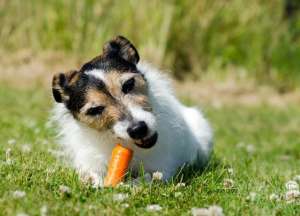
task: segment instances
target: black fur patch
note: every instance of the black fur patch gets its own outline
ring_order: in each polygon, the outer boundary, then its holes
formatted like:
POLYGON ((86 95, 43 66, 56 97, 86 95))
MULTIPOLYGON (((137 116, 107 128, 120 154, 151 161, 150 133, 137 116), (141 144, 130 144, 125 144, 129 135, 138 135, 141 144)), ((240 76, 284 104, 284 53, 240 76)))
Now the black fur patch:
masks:
POLYGON ((59 75, 59 85, 63 88, 66 84, 66 76, 62 73, 60 74, 59 75))
POLYGON ((86 88, 87 90, 88 84, 88 76, 84 75, 86 74, 81 74, 80 77, 76 83, 70 86, 65 87, 65 91, 68 96, 69 94, 69 100, 66 101, 66 106, 70 111, 77 112, 84 106, 85 102, 86 88))
POLYGON ((66 106, 70 111, 77 112, 85 105, 86 101, 86 95, 88 88, 95 88, 99 90, 105 90, 105 84, 100 80, 91 76, 86 75, 88 74, 82 73, 81 73, 79 78, 77 82, 70 86, 65 87, 66 94, 69 95, 69 99, 70 100, 66 101, 66 106))
POLYGON ((61 92, 60 94, 59 90, 55 89, 52 89, 53 96, 56 102, 61 103, 62 101, 61 92))
POLYGON ((104 72, 108 72, 112 70, 122 72, 131 72, 136 73, 138 72, 136 66, 136 65, 126 61, 118 56, 107 56, 105 57, 100 57, 96 58, 91 61, 86 63, 82 66, 80 70, 81 72, 88 71, 95 69, 100 69, 104 71, 104 72))

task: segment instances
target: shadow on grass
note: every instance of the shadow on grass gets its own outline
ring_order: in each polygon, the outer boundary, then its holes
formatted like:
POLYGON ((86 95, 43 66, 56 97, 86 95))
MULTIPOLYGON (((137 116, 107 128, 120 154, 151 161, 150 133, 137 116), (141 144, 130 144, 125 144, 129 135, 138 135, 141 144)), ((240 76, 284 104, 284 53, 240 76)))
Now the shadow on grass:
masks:
POLYGON ((215 154, 213 154, 210 159, 206 166, 202 167, 200 167, 196 165, 185 165, 178 170, 176 175, 173 177, 172 182, 175 184, 182 182, 187 183, 185 184, 190 184, 197 178, 218 170, 223 170, 226 166, 223 161, 222 161, 218 158, 217 158, 215 154))
MULTIPOLYGON (((225 176, 224 175, 225 170, 224 168, 228 167, 221 159, 217 158, 215 154, 212 154, 212 155, 208 163, 204 166, 199 167, 199 165, 184 165, 180 168, 179 168, 177 172, 173 178, 167 182, 165 182, 165 185, 175 185, 179 183, 184 183, 188 185, 193 183, 198 179, 210 175, 215 176, 216 172, 219 177, 225 176)), ((151 180, 151 176, 146 176, 145 172, 144 171, 143 166, 141 166, 138 172, 130 171, 129 171, 125 181, 126 182, 130 184, 135 184, 135 183, 147 186, 149 182, 153 182, 153 180, 151 180)))

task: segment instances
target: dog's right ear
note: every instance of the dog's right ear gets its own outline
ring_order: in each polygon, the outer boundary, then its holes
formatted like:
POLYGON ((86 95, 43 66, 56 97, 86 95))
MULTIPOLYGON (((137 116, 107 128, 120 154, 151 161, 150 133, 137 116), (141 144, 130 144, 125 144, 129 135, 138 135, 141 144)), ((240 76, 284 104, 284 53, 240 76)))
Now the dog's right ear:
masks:
POLYGON ((74 70, 66 73, 58 73, 53 76, 52 83, 52 90, 53 96, 56 102, 61 103, 65 102, 69 99, 68 90, 69 86, 76 80, 76 77, 78 77, 79 72, 74 70))
POLYGON ((122 36, 118 36, 113 39, 107 42, 104 46, 103 50, 103 54, 107 56, 117 56, 125 60, 126 61, 136 65, 139 61, 139 55, 136 49, 132 43, 126 38, 122 36))

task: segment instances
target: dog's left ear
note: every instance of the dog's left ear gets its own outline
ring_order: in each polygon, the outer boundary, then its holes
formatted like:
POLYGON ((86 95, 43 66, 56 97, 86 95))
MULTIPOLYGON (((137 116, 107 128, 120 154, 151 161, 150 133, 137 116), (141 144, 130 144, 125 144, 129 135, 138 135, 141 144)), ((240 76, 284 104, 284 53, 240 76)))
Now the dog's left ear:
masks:
POLYGON ((104 45, 103 51, 103 55, 106 56, 110 56, 112 57, 117 56, 131 63, 136 65, 138 63, 139 59, 139 55, 136 49, 133 45, 129 40, 122 36, 117 36, 117 37, 108 42, 104 45))

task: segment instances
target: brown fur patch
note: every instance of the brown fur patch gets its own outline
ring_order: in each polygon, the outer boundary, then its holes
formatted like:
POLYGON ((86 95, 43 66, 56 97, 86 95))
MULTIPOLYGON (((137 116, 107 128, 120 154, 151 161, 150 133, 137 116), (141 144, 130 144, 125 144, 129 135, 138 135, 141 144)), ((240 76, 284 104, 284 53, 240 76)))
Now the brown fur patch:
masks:
POLYGON ((100 130, 108 128, 116 121, 120 118, 121 118, 122 114, 118 109, 114 100, 108 95, 103 91, 102 91, 92 88, 87 89, 86 98, 87 103, 86 104, 76 116, 80 121, 85 123, 89 125, 89 126, 98 130, 100 130), (103 112, 100 115, 96 116, 90 116, 86 114, 87 110, 92 107, 94 107, 95 106, 101 106, 105 107, 103 112))
POLYGON ((128 112, 127 107, 130 104, 138 106, 143 108, 144 110, 151 111, 151 108, 148 101, 147 90, 147 86, 145 81, 141 74, 132 73, 128 73, 124 74, 117 71, 111 71, 106 73, 105 74, 105 89, 101 90, 97 89, 93 87, 88 88, 86 92, 86 103, 80 111, 79 113, 75 114, 76 118, 80 121, 95 129, 100 130, 106 129, 111 127, 115 122, 127 117, 130 118, 129 110, 128 112), (122 84, 131 78, 135 78, 135 85, 132 91, 128 94, 124 94, 122 91, 122 84), (105 107, 104 111, 100 115, 94 116, 85 115, 88 109, 96 106, 101 106, 105 107))
POLYGON ((111 93, 114 97, 119 99, 125 104, 131 103, 132 104, 143 107, 149 110, 149 106, 147 92, 147 85, 142 75, 140 74, 128 74, 128 76, 123 74, 116 71, 115 72, 111 72, 106 75, 107 88, 111 93), (133 89, 129 94, 125 95, 122 91, 122 84, 126 82, 129 78, 134 78, 135 80, 135 85, 133 89))
POLYGON ((70 71, 66 73, 65 74, 68 79, 68 81, 69 85, 71 85, 75 84, 78 80, 80 76, 79 77, 79 72, 74 70, 70 71))

